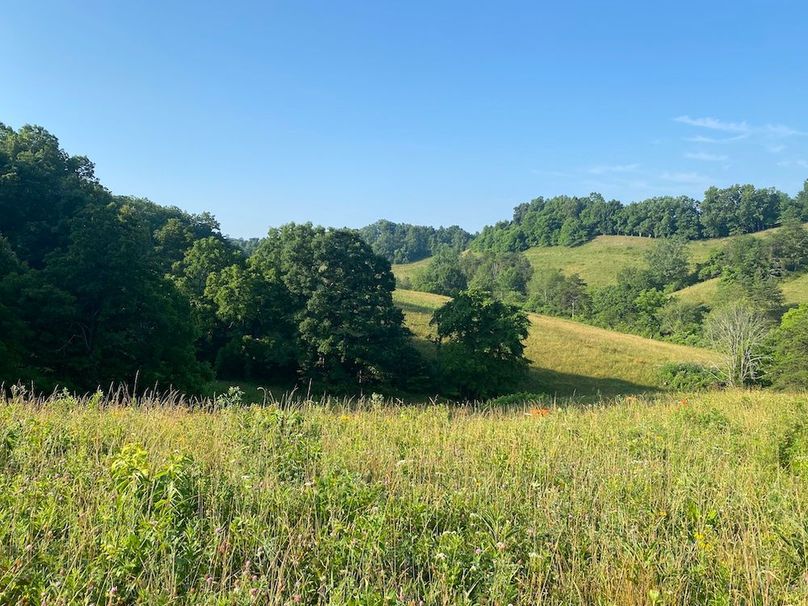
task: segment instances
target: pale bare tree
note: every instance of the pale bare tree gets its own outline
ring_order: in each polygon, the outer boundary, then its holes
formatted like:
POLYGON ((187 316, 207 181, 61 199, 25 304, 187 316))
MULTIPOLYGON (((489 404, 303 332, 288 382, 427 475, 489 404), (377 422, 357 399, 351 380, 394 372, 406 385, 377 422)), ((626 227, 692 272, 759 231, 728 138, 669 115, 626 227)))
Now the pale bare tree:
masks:
POLYGON ((709 318, 706 327, 706 334, 714 349, 723 355, 721 361, 714 369, 719 378, 728 386, 742 386, 756 381, 761 378, 764 356, 762 347, 769 330, 769 323, 761 313, 742 303, 733 303, 716 310, 709 318))

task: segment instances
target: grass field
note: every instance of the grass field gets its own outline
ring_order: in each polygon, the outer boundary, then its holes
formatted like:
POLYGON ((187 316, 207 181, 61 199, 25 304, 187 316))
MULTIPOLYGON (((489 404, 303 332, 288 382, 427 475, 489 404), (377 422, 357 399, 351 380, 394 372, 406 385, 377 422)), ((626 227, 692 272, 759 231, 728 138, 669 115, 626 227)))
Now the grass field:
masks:
POLYGON ((393 264, 392 269, 393 273, 397 281, 406 280, 412 280, 417 272, 418 272, 427 266, 430 262, 432 258, 426 258, 412 263, 402 264, 393 264))
POLYGON ((804 398, 761 392, 730 392, 609 402, 596 406, 486 412, 436 406, 402 408, 370 402, 349 407, 306 405, 295 411, 266 407, 192 409, 159 402, 78 401, 63 395, 47 402, 0 398, 0 604, 402 605, 441 604, 585 605, 808 604, 808 436, 804 398))
MULTIPOLYGON (((667 343, 598 328, 567 320, 529 313, 531 323, 529 336, 526 342, 526 354, 531 363, 530 372, 523 389, 548 393, 562 397, 639 392, 661 387, 658 376, 659 367, 667 362, 697 362, 710 363, 716 355, 706 350, 667 343)), ((405 313, 406 323, 420 339, 421 351, 428 351, 432 345, 425 340, 432 335, 428 322, 433 311, 448 299, 438 295, 399 290, 395 294, 395 300, 405 313)))
MULTIPOLYGON (((711 305, 714 303, 717 292, 719 282, 719 278, 713 278, 693 285, 680 290, 675 293, 681 300, 696 303, 711 305)), ((784 296, 786 304, 791 305, 796 305, 808 302, 808 274, 801 275, 787 278, 781 282, 781 286, 784 296)))

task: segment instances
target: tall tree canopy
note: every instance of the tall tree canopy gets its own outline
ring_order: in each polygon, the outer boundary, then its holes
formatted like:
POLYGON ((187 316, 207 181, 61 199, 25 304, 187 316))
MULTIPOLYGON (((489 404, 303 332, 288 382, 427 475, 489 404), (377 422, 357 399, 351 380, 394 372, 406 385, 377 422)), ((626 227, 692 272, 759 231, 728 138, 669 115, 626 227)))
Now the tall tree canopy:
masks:
MULTIPOLYGON (((138 198, 115 196, 97 183, 90 160, 64 152, 55 137, 42 128, 26 126, 16 131, 0 124, 0 383, 31 379, 46 390, 58 384, 87 390, 121 381, 198 391, 213 377, 269 381, 311 379, 327 387, 340 389, 393 384, 418 365, 399 311, 392 303, 394 281, 388 261, 376 254, 355 230, 330 230, 310 225, 290 225, 271 230, 265 239, 241 247, 223 237, 215 218, 207 213, 196 215, 138 198)), ((458 249, 464 247, 469 234, 453 228, 428 232, 428 247, 444 239, 458 249)))
POLYGON ((454 387, 460 396, 468 398, 487 398, 516 387, 527 365, 524 355, 524 341, 527 337, 529 321, 525 313, 517 308, 477 291, 467 291, 461 293, 434 312, 430 324, 435 327, 439 347, 439 362, 445 382, 454 387))

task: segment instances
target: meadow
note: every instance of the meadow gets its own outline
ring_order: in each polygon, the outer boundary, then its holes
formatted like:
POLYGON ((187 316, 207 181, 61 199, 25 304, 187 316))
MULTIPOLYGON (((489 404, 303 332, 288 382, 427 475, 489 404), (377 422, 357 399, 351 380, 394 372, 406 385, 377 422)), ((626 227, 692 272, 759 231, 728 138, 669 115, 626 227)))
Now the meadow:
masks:
MULTIPOLYGON (((713 305, 718 292, 719 278, 712 278, 687 287, 675 292, 674 295, 685 302, 713 305)), ((808 301, 808 274, 787 277, 780 283, 786 305, 797 305, 808 301)))
POLYGON ((57 396, 36 401, 20 393, 0 401, 0 604, 399 604, 599 604, 626 605, 808 604, 808 434, 804 396, 742 391, 605 400, 595 405, 555 407, 543 401, 504 411, 434 404, 406 407, 380 400, 287 403, 283 406, 247 406, 233 398, 187 406, 176 400, 57 396))

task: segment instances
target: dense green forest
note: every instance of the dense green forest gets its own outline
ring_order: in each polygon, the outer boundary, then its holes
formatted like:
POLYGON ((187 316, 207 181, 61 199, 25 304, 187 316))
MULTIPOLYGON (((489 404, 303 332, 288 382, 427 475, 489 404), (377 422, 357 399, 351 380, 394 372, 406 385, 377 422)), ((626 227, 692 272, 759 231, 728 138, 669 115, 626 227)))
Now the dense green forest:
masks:
POLYGON ((401 223, 395 223, 385 220, 380 220, 375 223, 364 227, 359 230, 361 236, 372 248, 375 253, 384 257, 392 263, 407 263, 417 261, 435 254, 439 249, 447 247, 454 250, 463 250, 467 247, 473 236, 468 232, 456 226, 434 228, 429 226, 420 226, 401 223))
POLYGON ((541 197, 517 206, 510 221, 503 221, 483 229, 471 245, 475 250, 522 251, 534 246, 577 246, 599 235, 626 235, 677 238, 691 240, 752 233, 776 226, 789 216, 808 221, 808 181, 805 187, 795 198, 772 188, 759 189, 751 185, 736 185, 722 189, 710 187, 700 201, 685 196, 673 197, 657 197, 626 205, 616 200, 606 201, 600 194, 594 193, 586 197, 560 196, 547 199, 541 197))
MULTIPOLYGON (((260 381, 292 385, 301 382, 334 391, 356 392, 366 387, 414 390, 432 389, 432 377, 447 377, 439 359, 428 366, 412 346, 402 313, 391 300, 395 284, 388 259, 374 252, 358 231, 292 224, 272 229, 261 240, 235 241, 224 238, 216 221, 209 213, 194 215, 145 200, 113 195, 99 183, 88 158, 66 154, 54 136, 41 127, 25 126, 16 131, 3 125, 0 129, 0 382, 31 381, 44 390, 60 385, 84 390, 119 382, 199 392, 212 379, 260 381)), ((469 236, 460 229, 434 230, 404 226, 404 241, 410 236, 428 248, 410 250, 409 254, 426 254, 439 243, 463 248, 469 236)), ((447 337, 455 345, 445 350, 456 352, 466 347, 462 338, 447 337)), ((472 393, 459 381, 452 381, 457 392, 472 393)), ((475 310, 469 309, 466 321, 473 321, 475 310)), ((515 314, 515 309, 501 308, 502 313, 515 314)))

